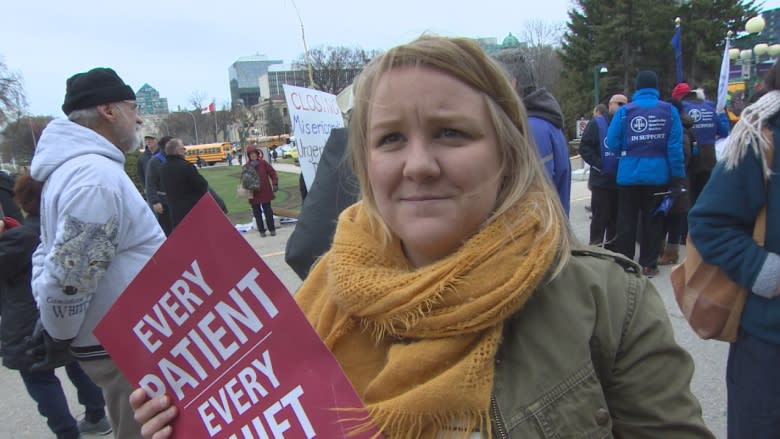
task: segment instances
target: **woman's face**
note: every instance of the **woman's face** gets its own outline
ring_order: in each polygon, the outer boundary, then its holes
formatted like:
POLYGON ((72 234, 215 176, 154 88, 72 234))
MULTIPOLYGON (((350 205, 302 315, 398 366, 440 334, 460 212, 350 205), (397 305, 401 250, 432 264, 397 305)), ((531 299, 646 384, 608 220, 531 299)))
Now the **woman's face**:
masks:
POLYGON ((400 238, 407 257, 416 267, 431 263, 455 251, 463 241, 475 233, 494 208, 502 176, 495 130, 482 95, 456 79, 431 67, 396 67, 381 76, 371 104, 368 132, 368 176, 378 211, 392 232, 400 238))
POLYGON ((255 152, 251 152, 248 154, 249 160, 257 160, 258 158, 258 154, 255 152))

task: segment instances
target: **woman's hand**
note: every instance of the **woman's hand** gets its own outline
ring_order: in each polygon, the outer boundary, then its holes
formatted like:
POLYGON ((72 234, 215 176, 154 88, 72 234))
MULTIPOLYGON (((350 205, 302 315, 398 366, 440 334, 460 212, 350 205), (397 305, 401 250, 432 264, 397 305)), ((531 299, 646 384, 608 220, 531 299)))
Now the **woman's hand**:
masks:
POLYGON ((172 405, 169 397, 164 395, 149 399, 143 389, 138 388, 130 395, 129 400, 134 412, 134 419, 142 425, 141 432, 144 438, 151 439, 164 439, 169 438, 172 434, 172 428, 170 424, 177 414, 176 407, 172 405))

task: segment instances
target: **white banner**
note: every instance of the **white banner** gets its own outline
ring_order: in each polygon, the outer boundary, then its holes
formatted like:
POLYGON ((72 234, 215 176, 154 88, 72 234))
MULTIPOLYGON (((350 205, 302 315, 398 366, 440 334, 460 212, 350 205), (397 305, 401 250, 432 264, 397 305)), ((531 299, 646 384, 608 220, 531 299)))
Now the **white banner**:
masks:
POLYGON ((720 73, 718 87, 718 91, 716 107, 716 112, 720 113, 724 111, 726 105, 728 92, 729 73, 730 69, 729 49, 730 47, 728 37, 726 40, 720 73))
POLYGON ((298 150, 301 169, 307 189, 311 187, 323 149, 332 129, 344 127, 343 117, 334 95, 311 89, 284 84, 283 87, 292 127, 292 134, 296 140, 296 146, 298 150))

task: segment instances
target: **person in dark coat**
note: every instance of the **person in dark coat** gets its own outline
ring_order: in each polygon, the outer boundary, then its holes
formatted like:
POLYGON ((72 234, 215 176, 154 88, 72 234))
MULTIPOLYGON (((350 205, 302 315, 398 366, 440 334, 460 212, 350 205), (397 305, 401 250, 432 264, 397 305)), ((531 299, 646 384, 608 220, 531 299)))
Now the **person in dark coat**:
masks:
POLYGON ((657 265, 668 265, 677 264, 679 257, 679 246, 684 245, 687 237, 687 216, 691 205, 690 192, 690 179, 693 162, 692 157, 692 148, 696 144, 693 119, 685 112, 681 102, 673 98, 668 101, 677 108, 680 113, 680 118, 683 128, 683 147, 686 177, 682 181, 681 190, 673 194, 674 202, 664 220, 661 250, 657 265))
POLYGON ((184 218, 199 200, 209 191, 208 183, 205 179, 192 164, 185 160, 185 148, 181 139, 173 138, 165 145, 166 162, 162 165, 161 174, 161 181, 166 190, 171 223, 174 229, 184 218))
POLYGON ((5 216, 11 217, 20 222, 24 219, 19 208, 13 200, 14 196, 13 188, 14 186, 14 178, 4 171, 0 171, 0 206, 5 216))
POLYGON ((276 235, 271 202, 275 197, 275 193, 278 189, 278 179, 277 174, 273 167, 266 161, 262 158, 261 154, 254 145, 247 148, 248 161, 244 167, 253 167, 259 176, 260 184, 260 188, 253 191, 253 196, 249 201, 259 232, 262 237, 266 237, 266 226, 272 237, 276 235), (265 227, 263 223, 263 217, 265 217, 265 227))
POLYGON ((302 280, 306 277, 315 261, 330 248, 339 214, 346 208, 356 202, 359 192, 357 179, 350 169, 346 158, 347 128, 336 128, 331 131, 322 153, 311 189, 302 207, 296 226, 286 243, 285 261, 302 280))
POLYGON ((79 402, 86 407, 85 418, 78 422, 71 415, 63 389, 53 367, 61 365, 38 361, 26 353, 29 347, 26 339, 32 335, 39 317, 36 303, 31 290, 31 258, 40 241, 40 229, 39 206, 42 184, 34 180, 27 174, 22 174, 15 185, 16 198, 28 215, 21 226, 0 232, 0 302, 2 306, 2 315, 0 319, 0 337, 4 353, 2 360, 5 367, 19 372, 29 394, 37 403, 39 413, 47 419, 48 426, 58 439, 70 439, 79 438, 82 432, 109 434, 112 429, 105 413, 105 404, 101 389, 91 381, 75 359, 66 360, 65 368, 67 375, 77 390, 79 402))
POLYGON ((145 180, 146 199, 155 214, 162 229, 166 236, 170 235, 172 228, 170 218, 167 194, 161 180, 162 167, 166 160, 164 152, 165 145, 172 137, 166 136, 159 141, 159 148, 156 153, 151 156, 146 165, 145 180))
MULTIPOLYGON (((156 137, 152 136, 144 136, 144 141, 145 147, 143 153, 138 158, 136 165, 136 171, 139 183, 144 191, 145 191, 146 177, 146 169, 149 160, 158 150, 158 143, 156 137)), ((145 192, 142 195, 146 196, 145 192)))
POLYGON ((590 165, 588 186, 591 191, 591 218, 589 244, 601 246, 613 251, 617 230, 618 195, 616 180, 618 157, 606 148, 605 141, 607 130, 613 114, 629 101, 624 94, 615 94, 610 97, 608 108, 601 104, 597 106, 593 117, 584 130, 580 143, 580 154, 584 161, 590 165))

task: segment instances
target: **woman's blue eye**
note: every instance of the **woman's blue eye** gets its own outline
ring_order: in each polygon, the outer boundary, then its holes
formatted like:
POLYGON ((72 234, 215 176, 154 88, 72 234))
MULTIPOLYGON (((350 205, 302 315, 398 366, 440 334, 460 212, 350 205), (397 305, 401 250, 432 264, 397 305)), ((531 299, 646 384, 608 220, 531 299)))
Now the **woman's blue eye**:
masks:
POLYGON ((393 143, 401 140, 401 135, 397 133, 392 133, 394 134, 389 134, 381 138, 380 143, 381 144, 393 143))
POLYGON ((438 134, 442 137, 457 137, 462 135, 463 134, 459 131, 454 129, 447 128, 445 128, 440 130, 440 134, 438 134))

